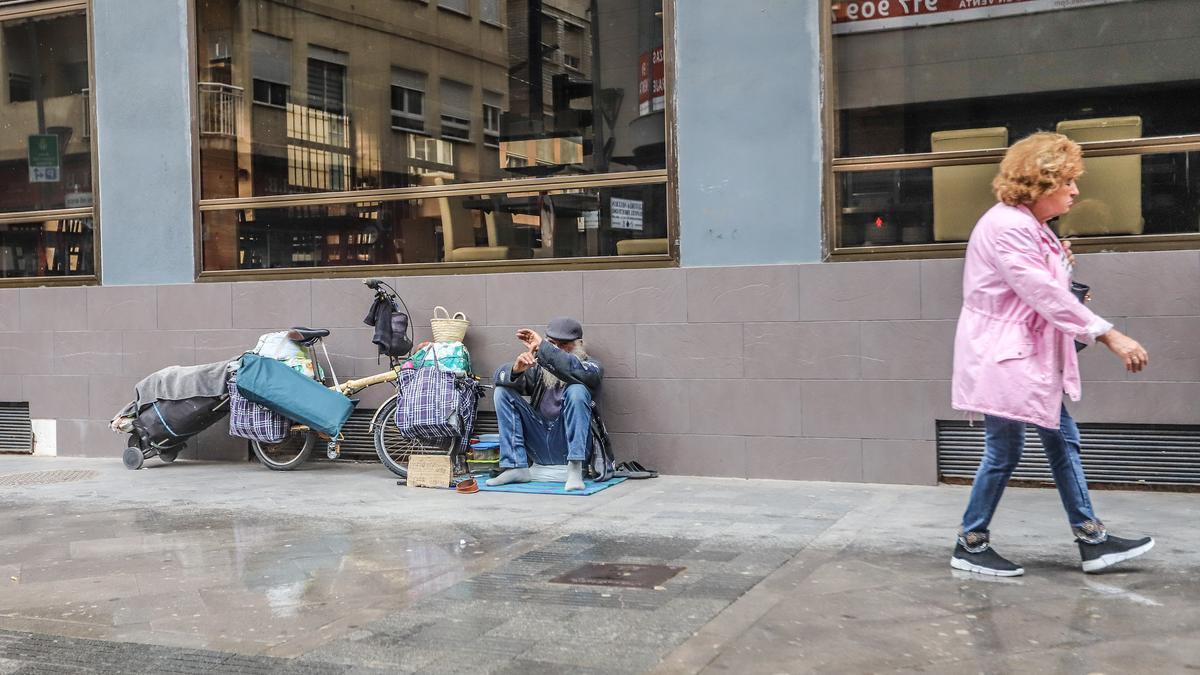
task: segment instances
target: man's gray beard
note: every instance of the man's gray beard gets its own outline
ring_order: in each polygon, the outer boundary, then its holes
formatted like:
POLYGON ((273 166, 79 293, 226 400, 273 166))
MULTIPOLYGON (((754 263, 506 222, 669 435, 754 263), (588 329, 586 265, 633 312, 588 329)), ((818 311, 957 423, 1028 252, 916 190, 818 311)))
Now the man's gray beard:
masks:
MULTIPOLYGON (((544 385, 548 389, 553 389, 564 384, 563 380, 553 374, 549 368, 543 366, 541 369, 541 379, 544 385)), ((583 361, 587 361, 588 357, 581 339, 576 344, 575 350, 569 353, 583 361)))

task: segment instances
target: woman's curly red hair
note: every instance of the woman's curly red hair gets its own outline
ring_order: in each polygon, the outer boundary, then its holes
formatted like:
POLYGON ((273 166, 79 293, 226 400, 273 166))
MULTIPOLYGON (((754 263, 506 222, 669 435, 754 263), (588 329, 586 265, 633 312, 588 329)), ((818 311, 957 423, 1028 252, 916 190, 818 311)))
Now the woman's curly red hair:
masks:
POLYGON ((1060 188, 1083 173, 1082 150, 1078 143, 1061 134, 1049 132, 1037 132, 1011 145, 1001 162, 999 172, 992 183, 993 192, 998 200, 1010 206, 1029 205, 1060 188))

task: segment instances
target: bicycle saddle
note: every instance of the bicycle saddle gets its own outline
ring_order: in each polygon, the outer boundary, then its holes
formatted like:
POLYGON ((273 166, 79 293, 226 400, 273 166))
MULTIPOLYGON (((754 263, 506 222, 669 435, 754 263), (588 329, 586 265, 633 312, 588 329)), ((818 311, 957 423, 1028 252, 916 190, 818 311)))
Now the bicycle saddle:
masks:
POLYGON ((320 339, 329 335, 331 330, 325 329, 315 329, 303 327, 292 327, 287 334, 287 338, 294 341, 309 345, 320 339))

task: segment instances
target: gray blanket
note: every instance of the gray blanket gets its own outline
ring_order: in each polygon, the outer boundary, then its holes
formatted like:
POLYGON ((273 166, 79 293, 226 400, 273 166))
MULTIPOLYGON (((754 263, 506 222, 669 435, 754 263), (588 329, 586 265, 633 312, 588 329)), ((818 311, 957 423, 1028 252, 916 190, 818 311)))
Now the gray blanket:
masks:
POLYGON ((199 396, 216 397, 227 394, 226 383, 228 371, 236 368, 237 359, 195 366, 170 366, 149 375, 135 385, 135 400, 125 407, 117 416, 128 416, 133 415, 144 406, 157 400, 180 400, 199 396))

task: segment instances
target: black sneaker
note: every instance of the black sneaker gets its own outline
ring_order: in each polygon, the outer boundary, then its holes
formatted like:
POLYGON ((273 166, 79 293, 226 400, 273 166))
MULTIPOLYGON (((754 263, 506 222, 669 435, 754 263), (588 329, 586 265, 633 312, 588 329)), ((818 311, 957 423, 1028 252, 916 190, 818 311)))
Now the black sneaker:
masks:
POLYGON ((1150 537, 1145 537, 1137 540, 1125 539, 1109 535, 1104 542, 1096 544, 1089 544, 1077 539, 1081 557, 1083 571, 1089 573, 1100 571, 1120 562, 1137 557, 1149 551, 1154 545, 1154 540, 1150 537))
POLYGON ((950 565, 955 569, 981 574, 1006 577, 1021 576, 1024 572, 1023 568, 1009 561, 998 554, 990 545, 986 545, 981 551, 973 553, 958 542, 950 565))

